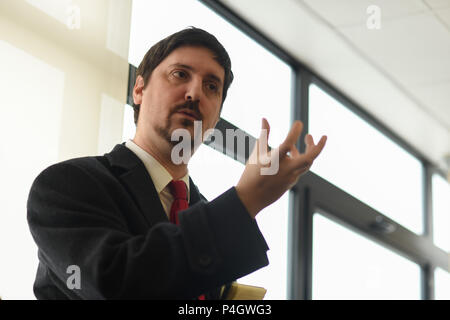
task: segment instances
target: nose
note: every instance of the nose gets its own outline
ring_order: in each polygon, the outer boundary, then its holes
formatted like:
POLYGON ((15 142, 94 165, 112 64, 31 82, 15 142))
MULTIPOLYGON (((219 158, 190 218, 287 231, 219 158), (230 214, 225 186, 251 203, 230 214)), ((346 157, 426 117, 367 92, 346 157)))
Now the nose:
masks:
POLYGON ((201 81, 196 79, 192 79, 189 83, 186 90, 185 96, 185 100, 197 101, 201 99, 200 98, 202 93, 202 83, 201 81))

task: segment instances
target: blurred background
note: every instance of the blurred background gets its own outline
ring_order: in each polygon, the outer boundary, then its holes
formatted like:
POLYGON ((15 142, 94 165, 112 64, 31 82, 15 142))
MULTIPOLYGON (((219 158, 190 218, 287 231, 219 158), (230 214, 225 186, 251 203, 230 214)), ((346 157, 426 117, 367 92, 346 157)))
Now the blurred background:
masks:
MULTIPOLYGON (((269 144, 276 147, 284 138, 294 120, 302 119, 307 130, 317 139, 325 133, 328 137, 327 146, 308 174, 300 179, 298 185, 258 215, 258 223, 268 243, 270 265, 243 278, 239 282, 265 287, 269 299, 450 299, 449 251, 450 241, 450 0, 79 0, 0 0, 0 133, 3 138, 0 143, 0 298, 5 299, 35 299, 32 288, 38 263, 37 250, 26 223, 26 202, 32 182, 40 172, 50 165, 71 158, 108 153, 116 144, 133 138, 135 130, 128 88, 134 84, 133 72, 151 46, 164 37, 189 26, 202 28, 215 35, 229 52, 235 77, 221 115, 224 120, 254 137, 258 136, 262 117, 266 117, 271 125, 269 144)), ((203 194, 211 200, 237 183, 244 167, 242 162, 202 144, 189 166, 189 172, 203 194)))

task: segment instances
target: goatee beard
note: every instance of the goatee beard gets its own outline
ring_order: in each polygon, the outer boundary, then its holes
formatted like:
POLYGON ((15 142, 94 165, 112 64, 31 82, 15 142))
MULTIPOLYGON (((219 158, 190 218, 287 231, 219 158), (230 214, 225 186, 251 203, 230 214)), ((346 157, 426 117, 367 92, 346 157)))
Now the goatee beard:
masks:
MULTIPOLYGON (((179 141, 172 141, 171 136, 170 129, 172 126, 172 115, 180 110, 185 109, 189 109, 193 111, 201 121, 202 116, 199 110, 199 101, 188 100, 184 104, 176 106, 172 112, 168 116, 165 122, 164 126, 160 126, 156 128, 157 133, 166 141, 173 147, 179 143, 179 141)), ((194 128, 194 122, 188 119, 182 119, 181 124, 186 128, 190 127, 194 128)), ((193 136, 191 136, 191 152, 193 153, 195 145, 194 143, 195 141, 193 136)))
MULTIPOLYGON (((179 143, 179 141, 173 140, 171 138, 170 128, 172 127, 172 123, 171 116, 169 116, 169 117, 166 121, 164 126, 158 126, 156 129, 157 134, 158 134, 167 142, 173 147, 179 143)), ((193 127, 194 122, 188 119, 182 119, 182 123, 183 127, 193 127)), ((191 154, 194 150, 195 144, 194 138, 195 137, 191 136, 191 154)))

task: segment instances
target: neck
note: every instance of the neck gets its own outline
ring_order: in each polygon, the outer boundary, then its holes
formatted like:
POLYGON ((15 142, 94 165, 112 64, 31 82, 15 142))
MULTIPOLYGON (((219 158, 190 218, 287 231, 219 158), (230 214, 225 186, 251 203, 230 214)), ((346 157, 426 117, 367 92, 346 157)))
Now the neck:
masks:
POLYGON ((182 163, 178 165, 174 164, 171 159, 171 154, 172 146, 167 142, 162 139, 154 139, 156 140, 145 139, 137 132, 135 136, 132 140, 133 142, 152 156, 167 170, 174 180, 179 180, 187 174, 187 164, 182 163))

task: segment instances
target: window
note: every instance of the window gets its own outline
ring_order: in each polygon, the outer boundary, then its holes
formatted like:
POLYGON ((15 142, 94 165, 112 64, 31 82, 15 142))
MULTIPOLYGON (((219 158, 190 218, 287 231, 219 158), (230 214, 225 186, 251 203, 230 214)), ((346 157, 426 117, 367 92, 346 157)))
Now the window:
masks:
POLYGON ((434 174, 432 178, 432 189, 433 199, 432 203, 433 209, 433 235, 435 244, 444 250, 450 252, 450 235, 449 231, 450 223, 450 184, 443 178, 439 174, 434 174))
MULTIPOLYGON (((190 26, 202 28, 215 35, 229 53, 235 78, 228 92, 221 117, 255 137, 259 136, 262 117, 266 117, 271 125, 269 144, 276 146, 282 142, 290 127, 291 101, 291 68, 202 4, 194 0, 164 1, 133 0, 133 4, 130 43, 129 62, 137 67, 148 49, 159 40, 177 31, 190 26)), ((270 248, 268 253, 270 265, 239 280, 241 283, 265 287, 267 290, 266 299, 286 299, 286 294, 288 193, 283 197, 260 213, 256 218, 270 248)), ((207 199, 211 200, 236 184, 244 168, 241 164, 203 144, 189 163, 189 173, 207 199)), ((129 127, 128 132, 134 132, 129 127)))
MULTIPOLYGON (((302 80, 308 82, 316 77, 286 53, 282 53, 298 73, 294 75, 302 83, 294 103, 301 104, 299 97, 308 95, 309 133, 318 138, 324 134, 328 135, 327 146, 311 170, 329 182, 324 183, 312 175, 308 187, 319 193, 324 186, 336 185, 340 195, 351 195, 415 233, 406 233, 419 241, 428 241, 423 237, 424 181, 423 163, 381 131, 375 121, 366 121, 348 108, 349 104, 342 104, 312 82, 305 91, 302 80)), ((162 38, 191 25, 207 30, 216 36, 230 54, 235 79, 229 91, 221 117, 257 138, 260 131, 261 117, 267 117, 271 126, 270 145, 275 148, 284 138, 290 127, 292 71, 290 67, 198 1, 188 0, 155 1, 134 0, 133 5, 129 62, 137 67, 149 47, 162 38)), ((293 261, 304 261, 294 278, 299 280, 291 292, 294 297, 321 299, 419 299, 430 294, 431 287, 424 285, 430 279, 421 279, 421 269, 417 264, 399 254, 405 250, 404 239, 394 232, 388 235, 391 246, 382 246, 386 239, 373 235, 378 239, 376 243, 370 240, 366 234, 353 232, 358 224, 348 215, 349 229, 326 218, 338 219, 328 214, 313 214, 313 240, 306 236, 303 250, 292 250, 293 261), (312 294, 309 288, 311 264, 313 265, 312 294), (300 283, 306 284, 308 290, 298 287, 300 283), (312 262, 308 253, 313 251, 312 262)), ((271 265, 237 281, 267 288, 267 299, 286 299, 288 192, 282 198, 259 214, 257 221, 271 249, 268 253, 271 265)), ((202 144, 189 165, 189 172, 203 194, 211 200, 236 184, 244 168, 242 164, 202 144)), ((434 241, 443 248, 449 244, 444 228, 448 223, 446 216, 438 212, 450 212, 440 191, 434 190, 434 241)), ((309 233, 312 223, 306 217, 304 223, 309 233)), ((418 257, 426 256, 419 248, 414 254, 418 257)), ((370 218, 374 211, 365 210, 364 215, 370 218)), ((309 197, 296 192, 291 192, 296 197, 309 197)), ((435 183, 433 177, 433 188, 443 189, 435 183)), ((130 112, 127 121, 133 120, 130 112)), ((438 261, 429 261, 433 266, 438 261)), ((298 210, 310 210, 305 207, 298 210)))
POLYGON ((420 299, 420 267, 412 262, 354 232, 330 220, 319 214, 313 214, 313 299, 355 299, 359 300, 368 299, 374 300, 379 299, 420 299))
POLYGON ((133 139, 135 135, 136 131, 136 127, 134 123, 134 110, 129 105, 125 105, 124 107, 123 126, 122 139, 123 141, 127 141, 129 139, 133 139))
POLYGON ((314 137, 319 137, 324 134, 328 135, 327 145, 322 154, 314 163, 312 171, 389 217, 418 234, 422 233, 422 166, 421 162, 365 121, 327 94, 313 83, 308 90, 310 95, 309 130, 314 137))
POLYGON ((435 273, 435 300, 450 300, 450 276, 449 272, 445 271, 444 270, 440 268, 436 268, 435 273))

